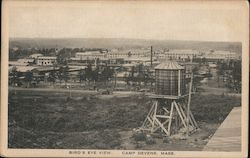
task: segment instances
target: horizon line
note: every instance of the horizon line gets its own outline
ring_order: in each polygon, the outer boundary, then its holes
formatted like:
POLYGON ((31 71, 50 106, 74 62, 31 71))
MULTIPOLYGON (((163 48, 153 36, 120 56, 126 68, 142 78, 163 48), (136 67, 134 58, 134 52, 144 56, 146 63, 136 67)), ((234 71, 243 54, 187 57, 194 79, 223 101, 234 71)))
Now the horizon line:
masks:
POLYGON ((153 41, 179 41, 196 42, 216 42, 233 43, 243 43, 240 41, 222 41, 224 40, 219 41, 203 40, 194 40, 182 39, 184 40, 176 39, 150 39, 134 38, 128 38, 120 37, 122 38, 114 37, 9 37, 9 39, 119 39, 136 40, 153 41))

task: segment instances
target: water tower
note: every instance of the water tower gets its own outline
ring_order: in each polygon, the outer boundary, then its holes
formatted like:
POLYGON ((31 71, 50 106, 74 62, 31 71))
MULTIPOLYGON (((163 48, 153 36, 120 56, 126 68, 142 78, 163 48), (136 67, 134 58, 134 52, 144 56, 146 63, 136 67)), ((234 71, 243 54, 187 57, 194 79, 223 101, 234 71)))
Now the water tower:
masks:
POLYGON ((156 132, 161 131, 168 136, 179 131, 183 129, 188 133, 197 129, 198 129, 198 126, 189 107, 191 98, 191 85, 187 91, 186 89, 185 68, 174 61, 169 61, 162 63, 155 67, 155 93, 148 96, 152 99, 153 103, 151 108, 140 130, 148 131, 152 133, 156 132))

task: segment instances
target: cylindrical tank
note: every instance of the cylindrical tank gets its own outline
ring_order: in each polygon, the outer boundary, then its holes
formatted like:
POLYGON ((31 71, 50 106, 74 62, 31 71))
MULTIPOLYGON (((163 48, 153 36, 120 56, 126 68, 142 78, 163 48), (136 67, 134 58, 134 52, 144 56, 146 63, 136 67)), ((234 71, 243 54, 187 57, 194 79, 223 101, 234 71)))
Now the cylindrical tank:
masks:
POLYGON ((155 67, 155 77, 156 81, 155 88, 155 93, 159 95, 163 95, 178 96, 184 95, 186 90, 185 81, 185 68, 174 61, 168 61, 163 63, 162 63, 155 67))

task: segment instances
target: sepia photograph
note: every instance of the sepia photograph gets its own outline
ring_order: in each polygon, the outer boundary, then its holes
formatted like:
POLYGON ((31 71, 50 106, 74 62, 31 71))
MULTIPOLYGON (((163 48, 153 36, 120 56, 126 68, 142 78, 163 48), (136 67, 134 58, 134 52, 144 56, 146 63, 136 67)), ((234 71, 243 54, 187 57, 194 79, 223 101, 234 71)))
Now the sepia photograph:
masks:
POLYGON ((1 53, 1 153, 7 156, 34 157, 42 156, 75 157, 247 157, 248 139, 249 35, 249 7, 247 1, 117 1, 59 1, 5 0, 3 4, 3 15, 1 53))

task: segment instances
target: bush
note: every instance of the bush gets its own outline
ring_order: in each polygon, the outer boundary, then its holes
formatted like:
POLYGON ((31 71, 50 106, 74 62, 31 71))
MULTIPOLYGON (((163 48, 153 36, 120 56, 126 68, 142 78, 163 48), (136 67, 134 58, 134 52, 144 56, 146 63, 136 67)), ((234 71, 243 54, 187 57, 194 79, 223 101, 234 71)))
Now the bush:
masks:
POLYGON ((146 134, 142 132, 138 132, 134 133, 132 137, 133 137, 135 141, 146 141, 146 134))

